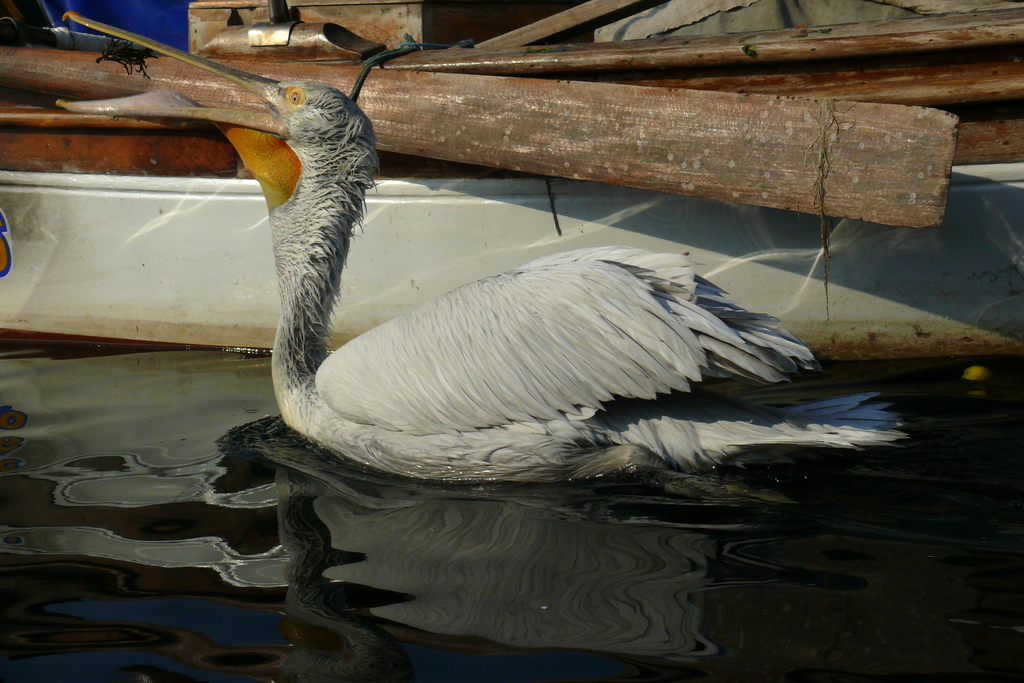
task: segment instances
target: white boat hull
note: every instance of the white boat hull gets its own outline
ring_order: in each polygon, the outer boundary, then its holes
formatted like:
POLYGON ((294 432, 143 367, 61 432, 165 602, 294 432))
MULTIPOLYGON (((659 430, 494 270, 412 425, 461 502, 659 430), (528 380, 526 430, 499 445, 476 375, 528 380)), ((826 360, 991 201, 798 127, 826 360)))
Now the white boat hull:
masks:
MULTIPOLYGON (((958 168, 950 195, 948 216, 941 227, 916 230, 841 220, 832 235, 827 308, 818 218, 788 212, 586 183, 524 179, 384 181, 369 195, 365 228, 354 242, 336 318, 339 343, 468 281, 503 271, 545 253, 598 245, 625 244, 654 250, 689 251, 704 273, 749 308, 778 315, 791 330, 828 358, 869 358, 1024 352, 1024 164, 958 168)), ((277 300, 266 207, 256 181, 0 172, 0 207, 7 218, 11 265, 0 283, 0 328, 25 332, 236 347, 270 347, 277 318, 277 300)))

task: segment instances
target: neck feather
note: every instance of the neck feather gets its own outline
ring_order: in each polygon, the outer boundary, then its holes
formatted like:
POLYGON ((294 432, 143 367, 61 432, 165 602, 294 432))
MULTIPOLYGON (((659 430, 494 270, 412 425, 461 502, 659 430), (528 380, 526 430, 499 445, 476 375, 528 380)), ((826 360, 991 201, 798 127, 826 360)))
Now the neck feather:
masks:
POLYGON ((340 277, 348 252, 351 235, 362 216, 367 174, 324 175, 304 172, 292 198, 272 212, 271 219, 275 258, 281 301, 281 316, 275 342, 272 366, 277 397, 286 421, 296 427, 305 423, 305 414, 313 408, 311 401, 315 401, 315 373, 327 356, 331 317, 340 290, 340 277))

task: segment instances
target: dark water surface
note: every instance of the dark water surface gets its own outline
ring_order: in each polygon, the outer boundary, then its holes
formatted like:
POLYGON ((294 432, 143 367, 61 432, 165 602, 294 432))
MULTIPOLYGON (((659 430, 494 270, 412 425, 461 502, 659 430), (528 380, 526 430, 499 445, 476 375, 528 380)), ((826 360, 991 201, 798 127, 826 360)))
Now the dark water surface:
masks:
POLYGON ((550 681, 1024 681, 1024 358, 983 358, 835 365, 821 376, 750 393, 777 403, 878 390, 908 421, 903 446, 843 454, 812 450, 797 463, 722 470, 703 477, 636 474, 561 485, 440 487, 402 482, 333 465, 267 415, 275 414, 267 357, 199 351, 112 353, 86 348, 0 345, 0 677, 4 682, 87 681, 550 681), (970 382, 960 377, 973 364, 989 368, 992 378, 970 382))

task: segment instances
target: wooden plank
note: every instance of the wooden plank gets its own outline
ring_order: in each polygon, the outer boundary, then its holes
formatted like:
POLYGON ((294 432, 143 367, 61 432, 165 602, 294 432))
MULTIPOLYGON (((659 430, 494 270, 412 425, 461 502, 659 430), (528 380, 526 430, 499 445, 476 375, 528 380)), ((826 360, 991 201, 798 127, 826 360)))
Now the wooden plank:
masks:
POLYGON ((556 42, 605 25, 662 4, 665 0, 589 0, 589 1, 538 21, 479 43, 476 47, 487 49, 533 45, 548 42, 556 42))
POLYGON ((959 145, 955 159, 955 164, 988 164, 1018 162, 1024 161, 1024 119, 1017 118, 999 121, 971 122, 963 123, 960 134, 963 144, 959 145))
POLYGON ((1010 101, 1024 99, 1024 44, 1008 47, 910 56, 840 60, 825 62, 786 63, 705 69, 620 72, 588 74, 578 73, 568 75, 574 80, 595 80, 650 87, 679 88, 831 98, 867 102, 943 107, 973 103, 1010 101))
POLYGON ((971 106, 957 107, 953 110, 961 120, 954 164, 1003 163, 1024 161, 1024 100, 995 106, 971 106))
MULTIPOLYGON (((153 122, 74 113, 63 110, 27 110, 23 108, 0 109, 0 167, 4 170, 33 170, 47 172, 67 171, 68 160, 64 154, 41 155, 33 151, 32 132, 13 130, 20 128, 60 128, 50 133, 64 137, 83 136, 86 129, 101 128, 146 130, 156 135, 161 131, 176 131, 180 128, 153 122)), ((1012 102, 994 107, 953 107, 952 111, 960 120, 954 164, 1007 163, 1024 161, 1024 102, 1012 102)), ((381 151, 379 178, 469 178, 530 177, 526 173, 381 151)), ((76 145, 79 157, 75 162, 92 172, 108 172, 109 151, 102 146, 76 145)), ((185 175, 223 175, 237 166, 237 159, 210 165, 204 163, 200 154, 185 171, 185 175)), ((155 167, 147 158, 146 163, 122 166, 120 172, 143 175, 168 175, 160 166, 155 167)), ((176 137, 175 145, 186 147, 195 144, 191 135, 176 137)), ((213 130, 213 125, 191 122, 186 128, 198 131, 213 130)), ((209 135, 197 133, 196 138, 207 139, 209 135)), ((42 142, 53 142, 43 135, 42 142)))
POLYGON ((12 171, 119 174, 161 176, 190 176, 238 177, 239 165, 236 153, 219 131, 159 131, 129 128, 105 129, 41 128, 9 127, 0 122, 0 169, 12 171))
MULTIPOLYGON (((626 85, 374 70, 359 102, 374 122, 381 149, 447 160, 809 212, 815 211, 815 192, 824 188, 824 209, 829 215, 918 227, 937 224, 942 219, 956 136, 956 116, 935 110, 878 104, 839 103, 831 110, 818 101, 784 97, 647 88, 626 85), (819 162, 823 142, 832 166, 820 186, 819 162)), ((0 81, 11 87, 61 91, 78 98, 114 97, 158 88, 176 89, 206 104, 253 103, 254 97, 221 78, 168 59, 153 60, 148 67, 149 78, 127 77, 119 65, 95 64, 93 54, 72 55, 57 65, 50 51, 0 48, 0 81)), ((347 91, 356 70, 312 64, 241 65, 266 76, 328 83, 347 91)))
POLYGON ((696 68, 838 59, 869 56, 884 56, 1015 45, 1024 43, 1024 8, 990 12, 860 23, 813 29, 787 29, 745 34, 735 34, 574 45, 554 45, 541 48, 519 47, 498 49, 446 50, 414 53, 389 63, 388 68, 488 75, 542 75, 696 68))
POLYGON ((925 54, 803 62, 787 62, 715 68, 586 74, 574 74, 573 79, 610 81, 652 87, 669 87, 833 98, 858 101, 931 106, 948 106, 982 102, 997 102, 1024 98, 1024 44, 1012 46, 925 54))
MULTIPOLYGON (((0 169, 11 171, 109 173, 154 176, 178 175, 182 176, 249 177, 233 148, 213 125, 195 121, 183 126, 171 126, 155 122, 75 113, 64 110, 34 110, 23 108, 0 108, 0 169), (125 130, 135 131, 133 135, 117 134, 125 130)), ((379 151, 380 163, 378 178, 482 178, 531 177, 527 174, 481 166, 379 151)))
MULTIPOLYGON (((43 172, 67 172, 70 164, 67 152, 41 153, 37 149, 52 150, 52 135, 70 138, 87 136, 86 129, 101 128, 145 130, 157 136, 160 131, 179 130, 159 123, 59 111, 33 112, 0 110, 0 167, 4 170, 31 170, 43 172), (36 127, 61 129, 43 133, 15 129, 36 127)), ((952 112, 961 118, 954 164, 1024 162, 1024 103, 1011 103, 994 109, 987 107, 983 110, 956 108, 952 112)), ((380 151, 380 178, 471 178, 526 177, 530 174, 483 166, 380 151)), ((77 172, 122 173, 138 175, 173 175, 175 169, 166 166, 162 152, 143 159, 137 156, 113 164, 109 149, 92 136, 86 144, 70 141, 76 155, 73 161, 77 172), (158 158, 159 164, 153 164, 151 158, 158 158)), ((228 148, 214 159, 201 152, 189 152, 190 162, 178 171, 183 175, 229 175, 240 168, 228 148)), ((177 151, 203 145, 210 134, 179 135, 171 145, 177 151)), ((197 131, 203 130, 198 123, 193 126, 197 131)))
POLYGON ((1020 0, 997 2, 990 0, 873 0, 883 4, 887 4, 911 10, 919 14, 940 14, 963 13, 1010 8, 1016 6, 1020 0))
POLYGON ((126 118, 113 118, 101 115, 76 113, 61 109, 52 110, 15 107, 0 107, 0 127, 29 128, 60 128, 64 129, 79 128, 133 129, 140 130, 179 130, 183 128, 192 128, 204 130, 215 130, 215 126, 209 123, 192 121, 173 125, 151 121, 145 121, 126 118))
POLYGON ((409 73, 394 73, 386 85, 367 93, 366 108, 373 118, 384 147, 410 153, 561 176, 814 213, 822 138, 830 164, 824 180, 825 213, 896 225, 921 227, 941 223, 956 137, 956 117, 937 110, 839 102, 832 111, 826 102, 783 97, 643 88, 611 84, 597 90, 584 83, 507 79, 498 97, 514 105, 495 109, 495 91, 490 83, 464 81, 458 86, 438 79, 433 87, 409 73))

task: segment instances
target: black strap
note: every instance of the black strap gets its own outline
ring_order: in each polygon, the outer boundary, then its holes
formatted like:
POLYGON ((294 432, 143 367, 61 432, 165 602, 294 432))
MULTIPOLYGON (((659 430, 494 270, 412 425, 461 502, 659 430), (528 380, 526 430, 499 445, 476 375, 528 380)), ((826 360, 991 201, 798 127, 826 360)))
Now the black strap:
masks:
POLYGON ((429 49, 440 49, 473 47, 473 39, 464 40, 452 45, 420 43, 411 42, 411 38, 407 35, 407 41, 397 48, 383 51, 366 59, 362 64, 362 68, 353 86, 349 96, 352 101, 356 101, 364 83, 371 69, 376 66, 382 65, 388 61, 417 51, 429 49))

